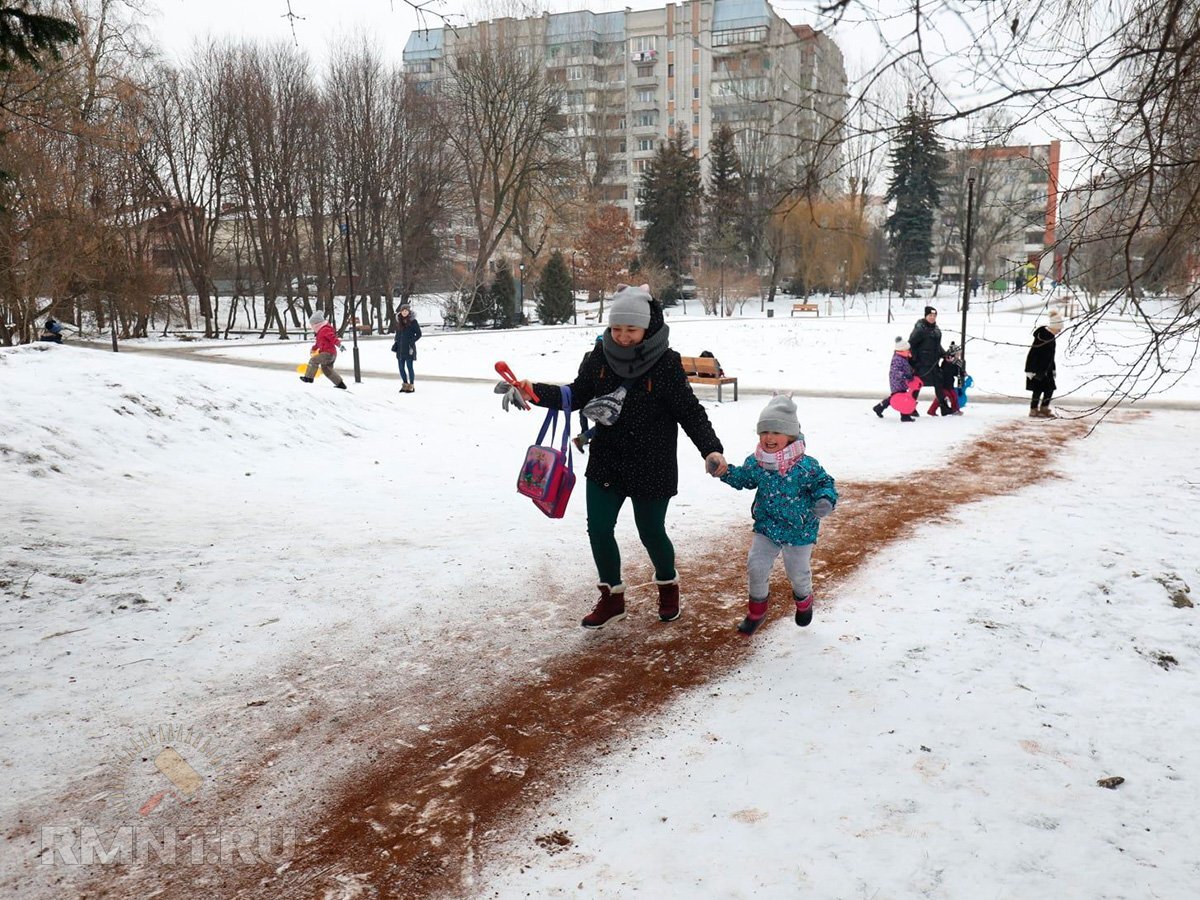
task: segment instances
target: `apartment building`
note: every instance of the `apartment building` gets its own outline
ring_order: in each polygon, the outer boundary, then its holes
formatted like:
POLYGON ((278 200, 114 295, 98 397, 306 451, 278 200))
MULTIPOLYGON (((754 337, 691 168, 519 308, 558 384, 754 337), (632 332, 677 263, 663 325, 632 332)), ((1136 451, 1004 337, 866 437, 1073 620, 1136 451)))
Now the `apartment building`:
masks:
POLYGON ((1061 278, 1055 258, 1058 224, 1060 141, 1053 141, 1049 144, 986 147, 969 151, 970 165, 977 169, 978 205, 977 229, 983 239, 979 258, 984 279, 1002 279, 1011 282, 1023 272, 1026 282, 1034 273, 1041 279, 1061 278))
POLYGON ((519 19, 504 18, 455 30, 441 29, 411 33, 402 54, 406 71, 432 82, 447 74, 457 47, 509 42, 543 59, 550 82, 560 85, 567 132, 581 158, 597 172, 600 198, 623 207, 639 222, 638 181, 660 142, 680 126, 686 129, 702 161, 713 134, 726 122, 735 131, 744 160, 770 164, 781 178, 837 193, 841 124, 846 104, 846 78, 841 51, 829 37, 805 25, 791 26, 764 0, 687 0, 658 9, 601 13, 579 11, 519 19))

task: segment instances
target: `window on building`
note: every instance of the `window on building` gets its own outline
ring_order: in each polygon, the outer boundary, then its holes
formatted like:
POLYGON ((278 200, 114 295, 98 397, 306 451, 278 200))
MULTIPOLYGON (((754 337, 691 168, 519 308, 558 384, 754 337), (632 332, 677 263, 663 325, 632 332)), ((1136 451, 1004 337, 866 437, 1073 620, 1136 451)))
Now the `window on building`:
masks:
POLYGON ((762 42, 767 39, 767 28, 763 26, 749 28, 731 29, 713 32, 712 39, 712 47, 728 46, 743 43, 762 42))
POLYGON ((654 76, 654 69, 653 65, 638 65, 636 68, 637 77, 642 78, 654 76))
POLYGON ((693 93, 692 100, 700 100, 700 87, 693 87, 693 93))
POLYGON ((651 88, 647 89, 639 89, 636 96, 638 102, 646 103, 649 102, 654 102, 656 98, 656 93, 654 89, 651 88))
POLYGON ((673 63, 669 63, 667 67, 667 73, 668 77, 674 77, 674 71, 675 67, 673 63))
POLYGON ((638 140, 637 149, 640 151, 653 151, 655 148, 655 141, 651 138, 641 138, 638 140))
POLYGON ((584 77, 584 67, 576 65, 567 67, 567 80, 574 81, 582 80, 584 77))
POLYGON ((656 50, 656 45, 657 35, 646 35, 632 38, 631 43, 631 51, 638 52, 656 50))
POLYGON ((657 122, 657 113, 652 111, 649 111, 640 113, 635 116, 635 127, 648 127, 655 126, 657 122))

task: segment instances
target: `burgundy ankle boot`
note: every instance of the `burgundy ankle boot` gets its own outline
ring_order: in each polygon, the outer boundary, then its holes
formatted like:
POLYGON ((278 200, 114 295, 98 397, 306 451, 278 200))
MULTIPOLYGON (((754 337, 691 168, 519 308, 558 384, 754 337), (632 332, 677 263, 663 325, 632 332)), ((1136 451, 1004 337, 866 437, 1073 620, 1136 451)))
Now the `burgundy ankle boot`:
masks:
POLYGON ((659 592, 659 616, 661 622, 670 622, 678 619, 681 613, 680 606, 680 591, 677 577, 668 581, 655 581, 659 592))
POLYGON ((620 584, 613 586, 602 583, 598 585, 600 592, 600 598, 592 612, 584 618, 581 623, 583 627, 591 629, 599 629, 604 627, 608 624, 625 618, 624 585, 620 584))

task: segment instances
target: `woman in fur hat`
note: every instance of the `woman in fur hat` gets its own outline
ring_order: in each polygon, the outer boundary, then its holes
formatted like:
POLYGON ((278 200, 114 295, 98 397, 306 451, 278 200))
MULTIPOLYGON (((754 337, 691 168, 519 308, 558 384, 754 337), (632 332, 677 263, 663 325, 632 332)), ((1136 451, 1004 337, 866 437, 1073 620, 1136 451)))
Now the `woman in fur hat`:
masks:
POLYGON ((1029 417, 1050 418, 1054 417, 1049 405, 1056 387, 1055 376, 1056 372, 1055 359, 1056 339, 1063 327, 1063 316, 1058 310, 1050 310, 1047 323, 1036 328, 1033 333, 1033 341, 1025 362, 1026 390, 1031 392, 1029 417))
MULTIPOLYGON (((654 566, 654 580, 658 590, 658 616, 663 623, 675 620, 680 616, 680 589, 674 548, 664 525, 670 499, 678 492, 677 438, 681 426, 698 450, 710 474, 721 476, 727 469, 723 448, 684 374, 679 354, 668 347, 669 331, 660 306, 651 298, 647 285, 635 287, 620 285, 609 307, 608 327, 569 387, 573 402, 596 424, 585 473, 588 534, 599 581, 600 598, 592 612, 582 620, 583 627, 597 629, 626 617, 625 588, 614 528, 625 500, 631 501, 639 536, 654 566)), ((561 393, 557 385, 521 381, 518 386, 540 406, 561 410, 561 393)))

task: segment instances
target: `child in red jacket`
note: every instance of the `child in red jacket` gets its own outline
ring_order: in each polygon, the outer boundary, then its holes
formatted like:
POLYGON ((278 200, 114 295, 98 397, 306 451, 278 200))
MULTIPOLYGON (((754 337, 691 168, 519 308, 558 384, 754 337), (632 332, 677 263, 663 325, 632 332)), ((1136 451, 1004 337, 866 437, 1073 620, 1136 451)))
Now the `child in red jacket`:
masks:
POLYGON ((304 375, 300 376, 301 382, 313 383, 318 368, 339 389, 346 389, 346 384, 333 366, 341 342, 332 325, 326 319, 324 313, 317 311, 310 316, 309 321, 315 331, 315 341, 311 349, 312 353, 304 375))

